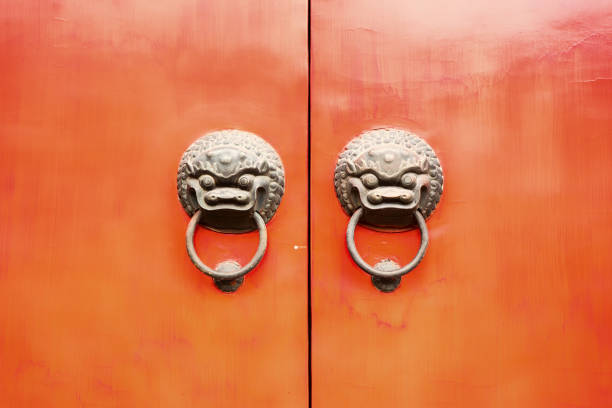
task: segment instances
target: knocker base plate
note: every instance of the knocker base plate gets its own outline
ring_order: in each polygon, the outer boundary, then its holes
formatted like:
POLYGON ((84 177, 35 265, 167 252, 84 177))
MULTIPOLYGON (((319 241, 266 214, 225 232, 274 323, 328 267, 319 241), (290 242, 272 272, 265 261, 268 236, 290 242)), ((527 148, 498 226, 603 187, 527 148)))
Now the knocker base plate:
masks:
MULTIPOLYGON (((371 276, 371 280, 374 286, 382 292, 388 293, 393 291, 398 288, 401 282, 401 276, 397 277, 387 277, 371 276)), ((393 261, 394 260, 386 259, 381 261, 374 265, 374 269, 381 271, 390 272, 400 269, 400 265, 393 261)))
MULTIPOLYGON (((234 279, 213 279, 215 286, 222 291, 227 293, 231 293, 236 291, 242 284, 244 280, 244 276, 234 279)), ((215 271, 222 273, 232 273, 238 271, 241 267, 241 265, 234 261, 223 261, 216 266, 215 271)))

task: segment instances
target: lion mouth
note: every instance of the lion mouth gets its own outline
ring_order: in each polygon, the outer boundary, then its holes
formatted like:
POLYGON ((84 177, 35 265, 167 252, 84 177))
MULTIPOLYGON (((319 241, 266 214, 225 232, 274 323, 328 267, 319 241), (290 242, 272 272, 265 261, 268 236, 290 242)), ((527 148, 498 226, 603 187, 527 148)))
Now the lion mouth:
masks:
POLYGON ((247 204, 250 200, 251 196, 248 192, 240 189, 234 188, 217 188, 213 190, 207 191, 204 195, 204 201, 211 206, 218 205, 230 204, 235 205, 243 205, 247 204))
POLYGON ((231 187, 221 187, 205 192, 198 197, 198 203, 202 209, 211 211, 220 210, 226 210, 245 211, 251 209, 255 203, 253 195, 253 192, 231 187))
POLYGON ((370 205, 389 204, 396 204, 404 206, 409 206, 415 204, 415 193, 411 190, 399 187, 380 187, 368 191, 366 195, 366 200, 370 205))
POLYGON ((352 183, 353 198, 365 209, 374 212, 392 209, 400 211, 412 211, 416 209, 419 203, 421 196, 421 188, 417 186, 416 188, 412 189, 396 186, 382 186, 370 189, 366 188, 358 179, 353 179, 352 183))

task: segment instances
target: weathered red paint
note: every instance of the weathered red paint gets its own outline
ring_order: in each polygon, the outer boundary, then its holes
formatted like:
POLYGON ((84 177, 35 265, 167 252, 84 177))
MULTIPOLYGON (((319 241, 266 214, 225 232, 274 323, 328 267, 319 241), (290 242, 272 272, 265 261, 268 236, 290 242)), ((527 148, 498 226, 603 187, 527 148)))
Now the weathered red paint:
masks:
MULTIPOLYGON (((612 171, 612 10, 608 2, 516 1, 507 2, 475 1, 312 1, 311 215, 312 219, 312 407, 603 407, 612 405, 612 281, 611 186, 608 179, 612 171), (353 264, 345 248, 344 234, 348 219, 335 199, 332 176, 337 154, 348 141, 363 130, 380 126, 401 126, 421 134, 439 154, 446 180, 441 204, 429 220, 430 247, 421 265, 403 279, 400 288, 390 295, 377 292, 366 274, 353 264)), ((403 264, 410 260, 418 248, 418 232, 395 235, 357 229, 357 245, 364 259, 372 264, 388 256, 403 264)))
MULTIPOLYGON (((290 407, 307 405, 306 260, 307 3, 303 1, 177 1, 164 3, 136 0, 97 3, 62 0, 51 2, 0 2, 0 355, 0 406, 139 406, 290 407), (176 198, 174 179, 180 154, 200 133, 230 126, 259 133, 277 149, 285 163, 287 187, 280 209, 269 225, 270 244, 264 260, 235 295, 223 295, 189 263, 183 243, 187 219, 176 198)), ((612 266, 610 160, 612 125, 612 9, 603 1, 564 3, 559 0, 496 2, 361 0, 331 2, 312 0, 312 402, 313 408, 342 406, 431 407, 604 407, 612 404, 612 304, 608 274, 612 266), (336 156, 346 142, 365 128, 388 125, 406 127, 422 135, 439 154, 446 176, 443 201, 428 223, 432 243, 423 262, 393 294, 380 294, 349 258, 343 241, 347 220, 334 196, 332 180, 336 156)), ((391 255, 397 262, 408 262, 417 248, 417 233, 391 235, 358 229, 357 243, 364 259, 371 263, 391 255)), ((256 234, 232 236, 201 230, 196 238, 199 254, 211 264, 231 257, 245 263, 255 248, 256 234)))
MULTIPOLYGON (((307 1, 177 1, 163 2, 136 0, 105 2, 57 1, 4 1, 0 8, 0 407, 72 407, 76 406, 167 407, 297 407, 307 405, 307 172, 307 1), (287 189, 280 208, 268 226, 269 244, 263 263, 246 277, 243 286, 233 295, 223 294, 189 262, 185 248, 185 231, 188 220, 176 197, 176 172, 183 150, 196 138, 209 130, 234 127, 258 133, 273 145, 285 162, 287 189)), ((200 230, 195 238, 200 256, 212 265, 229 257, 246 263, 256 249, 257 233, 235 236, 200 230)))

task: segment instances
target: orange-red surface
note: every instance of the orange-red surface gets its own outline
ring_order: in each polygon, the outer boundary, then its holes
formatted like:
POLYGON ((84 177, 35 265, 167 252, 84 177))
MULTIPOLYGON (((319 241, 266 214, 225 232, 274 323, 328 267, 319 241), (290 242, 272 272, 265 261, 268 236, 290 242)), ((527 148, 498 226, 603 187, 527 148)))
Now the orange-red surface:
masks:
MULTIPOLYGON (((606 1, 452 1, 356 0, 334 1, 312 0, 312 131, 312 407, 583 407, 602 408, 612 406, 612 183, 612 9, 606 1), (374 126, 397 126, 411 129, 423 136, 438 153, 446 176, 442 202, 428 222, 431 243, 423 263, 403 279, 398 291, 383 295, 372 286, 368 276, 354 265, 345 249, 344 234, 348 220, 334 196, 333 172, 337 154, 353 136, 374 126)), ((389 256, 402 263, 410 261, 417 249, 418 232, 395 235, 357 229, 357 245, 366 261, 373 263, 389 256)))
MULTIPOLYGON (((153 1, 137 0, 98 2, 70 0, 46 1, 1 1, 0 12, 0 407, 294 407, 307 405, 307 160, 307 1, 153 1), (246 277, 243 286, 233 295, 223 294, 188 261, 184 240, 188 219, 176 197, 176 170, 183 150, 205 131, 235 127, 258 133, 275 147, 285 163, 287 192, 274 219, 268 224, 269 244, 263 263, 246 277)), ((230 236, 199 230, 196 245, 202 258, 212 265, 229 257, 245 263, 256 249, 257 234, 230 236)))

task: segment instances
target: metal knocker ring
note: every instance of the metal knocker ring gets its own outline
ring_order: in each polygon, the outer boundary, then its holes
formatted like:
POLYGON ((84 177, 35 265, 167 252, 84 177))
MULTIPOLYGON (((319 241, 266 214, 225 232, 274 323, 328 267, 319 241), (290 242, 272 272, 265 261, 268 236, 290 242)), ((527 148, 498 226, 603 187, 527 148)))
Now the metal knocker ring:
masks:
POLYGON ((346 233, 346 239, 348 250, 352 258, 360 268, 372 276, 372 283, 379 289, 384 292, 390 292, 396 289, 400 285, 401 277, 413 269, 420 263, 424 256, 429 242, 428 230, 426 224, 425 219, 418 210, 414 212, 418 227, 421 233, 421 243, 418 252, 411 262, 400 268, 396 263, 388 259, 380 262, 374 267, 371 266, 362 259, 357 250, 354 239, 355 229, 363 213, 363 209, 359 208, 354 212, 349 221, 346 233))
POLYGON ((225 261, 219 264, 216 270, 211 268, 202 262, 195 249, 193 241, 195 231, 202 215, 202 210, 198 210, 191 219, 188 225, 186 233, 186 244, 188 255, 195 266, 203 273, 213 278, 215 285, 221 290, 225 292, 234 292, 242 283, 245 275, 257 266, 263 257, 265 253, 267 245, 267 232, 266 225, 262 217, 256 212, 252 213, 259 232, 259 243, 255 255, 246 265, 242 267, 235 261, 225 261))

